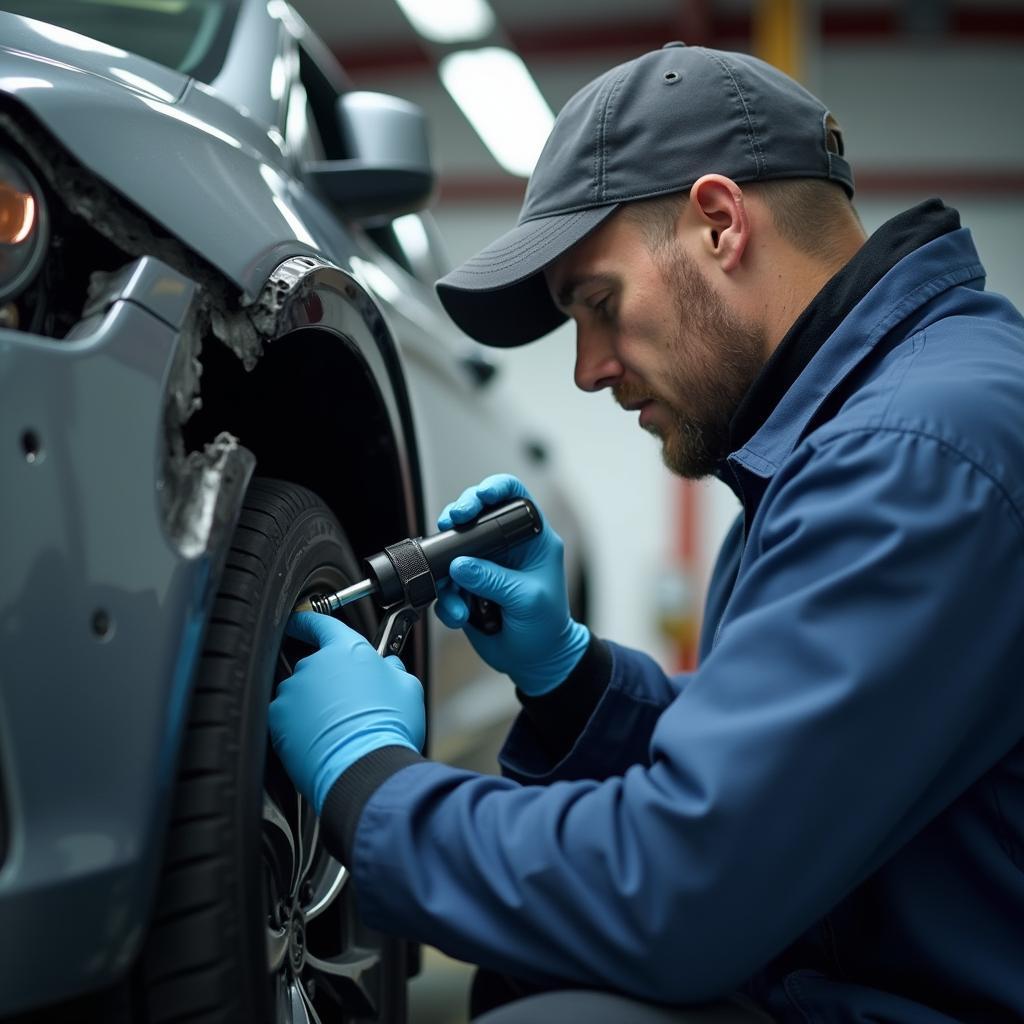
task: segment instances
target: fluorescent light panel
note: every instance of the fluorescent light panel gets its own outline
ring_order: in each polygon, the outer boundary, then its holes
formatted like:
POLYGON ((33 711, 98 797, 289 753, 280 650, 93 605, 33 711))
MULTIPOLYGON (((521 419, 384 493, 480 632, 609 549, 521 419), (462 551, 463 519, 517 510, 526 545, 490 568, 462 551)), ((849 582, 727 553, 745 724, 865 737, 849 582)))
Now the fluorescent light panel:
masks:
POLYGON ((486 0, 395 0, 414 28, 423 37, 438 43, 454 43, 470 41, 484 38, 494 29, 495 21, 493 14, 486 0))
POLYGON ((498 46, 450 54, 441 61, 439 70, 443 84, 500 165, 511 173, 525 177, 530 175, 553 125, 554 116, 523 61, 514 53, 498 46))
POLYGON ((429 241, 423 224, 419 216, 415 214, 409 214, 393 220, 392 225, 401 245, 411 260, 416 261, 425 259, 429 254, 429 241))

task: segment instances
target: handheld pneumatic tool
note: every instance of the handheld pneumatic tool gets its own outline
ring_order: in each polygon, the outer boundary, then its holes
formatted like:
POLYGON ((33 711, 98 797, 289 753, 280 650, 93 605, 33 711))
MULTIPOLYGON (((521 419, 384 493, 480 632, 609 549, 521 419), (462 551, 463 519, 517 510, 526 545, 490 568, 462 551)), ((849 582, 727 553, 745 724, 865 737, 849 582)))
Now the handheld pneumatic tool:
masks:
MULTIPOLYGON (((491 558, 540 533, 543 524, 536 508, 528 499, 517 499, 489 508, 472 521, 431 536, 405 539, 364 560, 369 574, 368 578, 330 595, 314 595, 296 606, 295 611, 313 611, 332 615, 347 604, 375 594, 386 614, 376 646, 381 655, 400 654, 412 626, 418 621, 420 613, 437 597, 437 583, 448 576, 450 564, 458 556, 491 558)), ((470 601, 470 623, 485 633, 498 633, 502 623, 500 606, 473 596, 470 601)))

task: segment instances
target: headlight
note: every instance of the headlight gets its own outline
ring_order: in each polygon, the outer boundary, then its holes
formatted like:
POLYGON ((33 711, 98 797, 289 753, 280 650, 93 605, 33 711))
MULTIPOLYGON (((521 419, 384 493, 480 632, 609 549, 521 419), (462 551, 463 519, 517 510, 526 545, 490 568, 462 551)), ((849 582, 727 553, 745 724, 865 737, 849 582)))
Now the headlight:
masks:
POLYGON ((18 294, 35 276, 45 256, 48 238, 48 220, 42 189, 30 171, 13 156, 0 152, 0 303, 18 294))

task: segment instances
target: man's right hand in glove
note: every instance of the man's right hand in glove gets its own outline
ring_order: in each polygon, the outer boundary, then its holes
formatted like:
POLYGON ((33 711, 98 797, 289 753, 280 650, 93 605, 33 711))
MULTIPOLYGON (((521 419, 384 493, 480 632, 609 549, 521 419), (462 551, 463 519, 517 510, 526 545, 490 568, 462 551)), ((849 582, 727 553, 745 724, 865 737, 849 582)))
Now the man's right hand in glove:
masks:
MULTIPOLYGON (((448 628, 463 628, 477 654, 493 668, 508 674, 518 688, 532 697, 549 692, 565 680, 586 651, 590 638, 589 629, 571 619, 565 577, 562 539, 545 522, 541 534, 501 556, 503 564, 462 555, 451 562, 448 579, 439 586, 435 612, 448 628), (489 636, 468 624, 469 610, 466 597, 470 594, 495 602, 502 608, 503 623, 500 632, 489 636)), ((491 476, 467 490, 443 510, 436 523, 442 531, 475 518, 485 508, 516 497, 532 498, 520 481, 509 474, 491 476)))

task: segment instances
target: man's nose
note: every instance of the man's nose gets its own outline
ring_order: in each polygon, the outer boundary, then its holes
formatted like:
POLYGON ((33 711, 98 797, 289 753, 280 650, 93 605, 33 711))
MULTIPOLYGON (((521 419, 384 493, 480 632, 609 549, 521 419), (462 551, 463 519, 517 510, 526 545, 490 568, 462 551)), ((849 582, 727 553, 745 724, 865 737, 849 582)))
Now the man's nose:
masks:
POLYGON ((608 338, 600 332, 578 327, 576 342, 576 359, 574 377, 576 386, 583 391, 595 392, 607 387, 611 387, 622 377, 623 369, 608 338))

